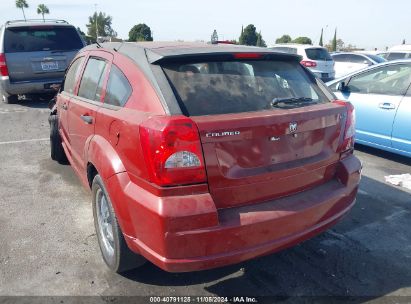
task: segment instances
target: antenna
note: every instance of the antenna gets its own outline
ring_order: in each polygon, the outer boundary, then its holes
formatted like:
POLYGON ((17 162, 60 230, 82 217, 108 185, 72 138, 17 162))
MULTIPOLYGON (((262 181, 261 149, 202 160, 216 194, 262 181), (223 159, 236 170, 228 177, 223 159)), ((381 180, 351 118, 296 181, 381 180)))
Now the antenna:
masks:
POLYGON ((102 48, 102 47, 98 41, 96 39, 96 44, 98 48, 102 48))

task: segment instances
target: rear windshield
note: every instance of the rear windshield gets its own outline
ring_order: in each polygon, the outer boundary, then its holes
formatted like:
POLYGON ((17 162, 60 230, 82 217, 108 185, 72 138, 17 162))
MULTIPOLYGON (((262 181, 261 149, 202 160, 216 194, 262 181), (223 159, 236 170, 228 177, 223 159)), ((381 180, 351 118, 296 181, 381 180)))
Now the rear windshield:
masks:
POLYGON ((235 113, 301 107, 329 101, 316 82, 314 78, 311 78, 298 62, 270 61, 229 61, 194 63, 173 63, 165 64, 163 68, 173 88, 184 114, 191 116, 235 113))
POLYGON ((326 49, 320 48, 309 48, 305 50, 306 52, 307 57, 312 60, 321 61, 332 61, 332 59, 329 53, 326 49))
POLYGON ((74 27, 60 27, 47 26, 43 27, 25 27, 7 28, 5 31, 5 53, 25 52, 46 51, 60 50, 62 51, 77 50, 81 49, 83 45, 82 41, 77 31, 74 27))

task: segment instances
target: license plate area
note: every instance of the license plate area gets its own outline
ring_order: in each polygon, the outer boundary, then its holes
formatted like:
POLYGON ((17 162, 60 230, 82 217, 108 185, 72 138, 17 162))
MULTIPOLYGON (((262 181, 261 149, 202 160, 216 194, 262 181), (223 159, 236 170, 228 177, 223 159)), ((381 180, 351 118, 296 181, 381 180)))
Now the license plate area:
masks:
POLYGON ((322 73, 321 76, 323 78, 328 78, 329 76, 329 74, 327 73, 322 73))
POLYGON ((60 69, 57 61, 48 61, 46 62, 41 62, 41 67, 43 71, 52 71, 60 69))

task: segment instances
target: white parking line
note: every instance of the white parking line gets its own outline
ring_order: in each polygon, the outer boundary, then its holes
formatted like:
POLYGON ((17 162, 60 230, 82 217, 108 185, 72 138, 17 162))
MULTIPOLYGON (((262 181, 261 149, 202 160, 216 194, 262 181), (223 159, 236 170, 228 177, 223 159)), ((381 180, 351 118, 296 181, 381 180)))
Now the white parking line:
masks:
POLYGON ((0 145, 15 144, 23 143, 34 142, 44 141, 48 141, 51 139, 47 138, 41 138, 39 139, 30 139, 24 140, 12 141, 0 142, 0 145))

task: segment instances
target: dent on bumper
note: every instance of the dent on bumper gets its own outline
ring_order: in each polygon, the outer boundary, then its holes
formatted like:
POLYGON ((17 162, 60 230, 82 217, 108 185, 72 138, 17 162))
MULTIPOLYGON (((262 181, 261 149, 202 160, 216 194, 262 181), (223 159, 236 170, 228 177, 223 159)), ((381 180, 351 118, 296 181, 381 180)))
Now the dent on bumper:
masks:
POLYGON ((220 210, 216 210, 209 194, 165 198, 152 197, 147 192, 142 196, 141 189, 127 180, 127 172, 111 177, 108 182, 122 188, 121 201, 123 206, 127 206, 126 218, 121 220, 127 243, 132 250, 141 254, 153 263, 167 271, 176 272, 193 271, 213 268, 236 263, 278 251, 310 238, 332 226, 347 213, 354 204, 360 178, 361 164, 353 155, 341 161, 336 179, 316 188, 294 195, 258 204, 220 210), (137 201, 138 196, 143 202, 137 201))

